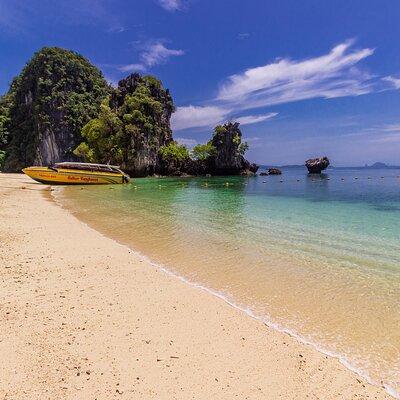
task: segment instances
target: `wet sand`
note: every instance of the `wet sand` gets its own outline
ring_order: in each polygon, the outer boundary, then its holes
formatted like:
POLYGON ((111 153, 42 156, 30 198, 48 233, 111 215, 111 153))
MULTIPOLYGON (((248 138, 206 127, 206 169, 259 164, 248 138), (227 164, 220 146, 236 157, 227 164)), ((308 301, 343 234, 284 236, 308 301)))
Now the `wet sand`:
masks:
POLYGON ((286 335, 269 328, 207 292, 191 286, 153 266, 139 255, 88 227, 52 201, 48 187, 36 183, 21 175, 0 174, 0 271, 1 275, 0 376, 0 399, 11 399, 252 399, 392 399, 382 389, 372 386, 334 359, 326 356, 286 335))

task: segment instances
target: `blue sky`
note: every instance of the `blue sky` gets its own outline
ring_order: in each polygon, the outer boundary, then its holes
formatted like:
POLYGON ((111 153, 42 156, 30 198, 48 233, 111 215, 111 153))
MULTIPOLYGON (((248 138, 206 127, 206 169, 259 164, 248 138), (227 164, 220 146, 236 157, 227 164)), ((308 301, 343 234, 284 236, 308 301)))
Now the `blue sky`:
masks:
POLYGON ((189 146, 209 139, 214 124, 235 119, 242 123, 242 132, 250 146, 248 158, 259 163, 276 164, 300 163, 312 156, 327 155, 335 165, 357 165, 379 161, 400 165, 400 48, 397 41, 400 36, 400 2, 396 0, 275 0, 67 0, 0 0, 0 93, 4 93, 13 77, 17 75, 32 53, 44 46, 59 46, 80 52, 101 69, 108 80, 114 83, 133 71, 154 74, 171 90, 177 109, 172 120, 175 138, 189 146))

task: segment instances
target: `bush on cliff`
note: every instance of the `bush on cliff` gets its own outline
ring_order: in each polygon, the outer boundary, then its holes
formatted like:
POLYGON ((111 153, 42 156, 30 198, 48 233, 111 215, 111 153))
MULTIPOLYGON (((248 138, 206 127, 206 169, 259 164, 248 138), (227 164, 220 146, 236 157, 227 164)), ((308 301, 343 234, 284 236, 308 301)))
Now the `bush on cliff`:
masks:
POLYGON ((216 155, 216 148, 210 142, 206 144, 199 144, 193 147, 191 154, 192 158, 197 161, 202 161, 202 162, 206 161, 211 157, 216 155))
POLYGON ((174 175, 178 176, 189 172, 190 168, 191 161, 189 152, 187 148, 183 145, 181 145, 174 141, 160 148, 159 153, 159 157, 160 173, 164 175, 174 175))

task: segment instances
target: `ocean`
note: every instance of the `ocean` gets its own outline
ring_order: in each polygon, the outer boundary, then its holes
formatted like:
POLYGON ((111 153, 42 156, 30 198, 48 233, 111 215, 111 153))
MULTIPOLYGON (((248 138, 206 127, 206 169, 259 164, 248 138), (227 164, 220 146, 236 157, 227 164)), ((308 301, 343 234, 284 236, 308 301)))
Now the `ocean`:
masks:
POLYGON ((332 169, 320 176, 309 176, 303 168, 284 169, 281 176, 189 178, 151 178, 135 179, 128 185, 81 187, 65 187, 55 192, 56 200, 90 226, 145 255, 152 261, 189 282, 210 291, 268 325, 292 335, 325 353, 339 358, 342 363, 398 397, 400 392, 400 170, 332 169))

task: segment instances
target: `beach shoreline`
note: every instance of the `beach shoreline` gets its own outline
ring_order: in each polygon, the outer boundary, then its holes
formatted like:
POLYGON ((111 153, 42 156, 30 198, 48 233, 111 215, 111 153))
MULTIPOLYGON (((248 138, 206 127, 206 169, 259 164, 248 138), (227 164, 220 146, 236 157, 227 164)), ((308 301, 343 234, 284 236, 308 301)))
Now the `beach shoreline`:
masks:
POLYGON ((314 398, 327 399, 391 399, 383 389, 371 385, 341 364, 338 360, 322 354, 292 337, 268 327, 217 297, 190 285, 157 267, 137 253, 94 230, 49 199, 49 188, 35 183, 22 175, 0 174, 0 225, 2 276, 2 339, 0 343, 0 355, 3 362, 0 368, 0 395, 4 398, 20 399, 53 398, 79 399, 96 398, 185 399, 189 398, 292 399, 314 398))

